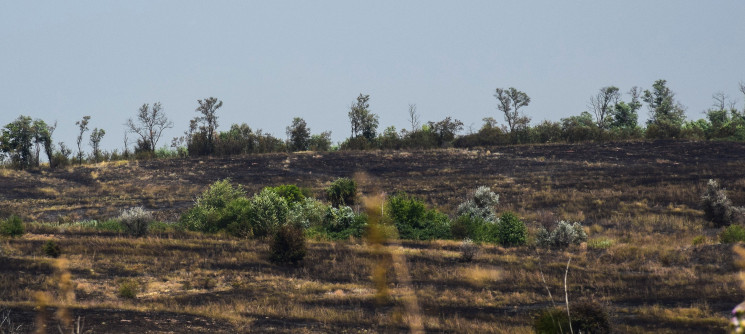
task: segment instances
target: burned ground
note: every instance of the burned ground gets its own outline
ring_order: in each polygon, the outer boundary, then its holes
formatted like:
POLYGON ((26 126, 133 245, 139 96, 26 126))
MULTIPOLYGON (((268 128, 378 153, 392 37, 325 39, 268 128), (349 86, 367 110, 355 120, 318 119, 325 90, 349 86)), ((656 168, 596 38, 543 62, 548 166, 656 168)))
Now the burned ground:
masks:
MULTIPOLYGON (((325 187, 337 177, 355 177, 363 194, 409 192, 448 214, 478 185, 488 185, 500 195, 499 211, 515 211, 527 224, 531 233, 560 219, 582 221, 591 236, 588 244, 557 252, 529 246, 506 248, 485 245, 471 263, 460 260, 458 241, 408 242, 388 245, 387 252, 405 255, 426 330, 437 332, 531 332, 532 317, 542 309, 563 302, 563 280, 569 258, 568 292, 571 300, 593 299, 607 308, 617 332, 725 332, 728 312, 745 298, 731 246, 717 243, 718 229, 707 227, 698 203, 708 178, 719 179, 736 205, 745 205, 745 145, 740 143, 669 141, 567 145, 512 146, 480 150, 389 151, 275 154, 238 157, 108 163, 50 171, 0 171, 0 214, 18 213, 28 220, 59 222, 116 217, 120 210, 141 204, 171 222, 193 202, 194 197, 214 181, 228 177, 253 193, 265 186, 291 183, 306 187, 321 199, 325 187)), ((83 316, 88 332, 256 331, 261 332, 405 332, 409 315, 402 306, 403 292, 394 275, 388 272, 389 298, 381 302, 371 281, 372 269, 380 260, 363 240, 337 242, 311 241, 306 259, 297 267, 271 264, 266 241, 178 232, 131 238, 112 232, 32 226, 24 237, 0 240, 0 308, 30 331, 38 313, 36 292, 49 293, 51 315, 60 304, 58 263, 42 256, 41 247, 49 238, 57 241, 74 285, 75 301, 68 305, 72 317, 83 316), (116 291, 126 280, 135 280, 141 288, 135 299, 120 298, 116 291)), ((49 327, 56 324, 54 316, 49 315, 49 327)))

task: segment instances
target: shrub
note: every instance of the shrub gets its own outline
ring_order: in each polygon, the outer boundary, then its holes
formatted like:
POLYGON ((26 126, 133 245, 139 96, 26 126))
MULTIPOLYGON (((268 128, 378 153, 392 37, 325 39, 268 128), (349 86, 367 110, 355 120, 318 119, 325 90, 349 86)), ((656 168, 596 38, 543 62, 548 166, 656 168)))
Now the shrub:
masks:
POLYGON ((153 221, 152 213, 146 210, 142 207, 136 207, 124 210, 119 214, 118 220, 126 233, 138 237, 147 234, 149 226, 153 221))
POLYGON ((347 178, 339 178, 333 182, 326 191, 328 199, 334 207, 338 207, 344 205, 351 206, 355 204, 357 187, 356 183, 354 180, 347 178))
POLYGON ((281 185, 274 187, 268 187, 268 189, 273 191, 276 193, 286 201, 288 205, 293 205, 302 202, 306 197, 302 189, 301 189, 295 185, 281 185))
POLYGON ((186 229, 191 230, 213 233, 225 228, 231 222, 224 217, 225 208, 232 202, 240 198, 245 198, 245 192, 241 186, 232 184, 228 178, 214 183, 197 198, 195 205, 184 213, 179 220, 180 224, 186 229))
POLYGON ((127 279, 120 282, 118 292, 118 296, 121 298, 131 299, 135 299, 140 289, 139 282, 133 279, 127 279))
POLYGON ((490 188, 485 186, 481 186, 476 189, 471 198, 459 205, 457 209, 457 216, 463 216, 478 217, 487 221, 496 222, 496 214, 493 208, 499 203, 499 196, 493 192, 492 192, 490 188))
POLYGON ((707 240, 706 236, 702 235, 698 235, 700 236, 696 236, 692 241, 692 245, 694 246, 704 244, 706 244, 707 240))
POLYGON ((435 210, 427 209, 423 202, 404 193, 400 193, 389 198, 385 207, 385 212, 398 230, 400 239, 430 240, 435 239, 447 239, 451 237, 450 228, 450 223, 447 216, 435 210))
POLYGON ((461 243, 459 248, 461 253, 461 258, 463 261, 470 262, 478 254, 479 248, 471 239, 465 238, 461 243))
POLYGON ((304 233, 302 229, 298 227, 289 225, 282 225, 277 231, 271 245, 271 261, 279 263, 296 263, 302 260, 306 254, 306 243, 304 233))
POLYGON ((324 222, 328 208, 328 207, 321 202, 313 198, 307 197, 304 200, 291 207, 289 213, 289 223, 306 229, 309 228, 322 226, 324 222))
POLYGON ((745 241, 745 228, 739 225, 730 225, 723 230, 719 236, 720 242, 724 244, 745 241))
POLYGON ((14 215, 0 222, 0 235, 12 237, 20 236, 24 234, 25 230, 23 222, 20 217, 14 215))
POLYGON ((286 224, 288 220, 289 208, 286 201, 275 192, 268 189, 264 189, 258 194, 254 195, 251 199, 251 210, 253 215, 248 219, 252 232, 255 237, 262 237, 271 235, 275 233, 279 227, 286 224))
POLYGON ((229 202, 225 209, 219 212, 220 217, 216 225, 219 228, 226 228, 229 234, 240 237, 248 238, 253 237, 253 230, 251 220, 254 215, 254 209, 250 200, 244 197, 240 197, 229 202))
POLYGON ((583 242, 587 241, 587 235, 582 227, 580 223, 576 222, 572 224, 561 220, 551 232, 542 227, 539 230, 536 236, 538 246, 557 248, 566 248, 571 244, 575 244, 579 245, 583 242))
POLYGON ((342 206, 338 208, 329 207, 326 213, 326 217, 322 227, 322 232, 332 239, 340 240, 341 239, 348 239, 351 237, 356 237, 358 238, 363 236, 367 227, 367 216, 364 214, 356 214, 349 206, 342 206))
POLYGON ((706 219, 713 223, 717 227, 726 226, 735 223, 743 213, 743 210, 735 207, 727 196, 724 189, 721 189, 718 183, 714 180, 709 179, 706 190, 701 199, 701 203, 706 219))
POLYGON ((53 240, 48 240, 42 247, 42 252, 47 256, 55 258, 59 257, 61 253, 61 250, 58 244, 53 240))
POLYGON ((527 236, 527 230, 524 223, 515 215, 510 212, 505 212, 500 218, 497 224, 497 236, 499 243, 505 246, 513 246, 525 244, 527 236))
POLYGON ((233 185, 229 178, 228 178, 214 182, 207 190, 206 189, 196 201, 198 206, 217 208, 224 208, 230 202, 238 198, 246 196, 245 190, 239 185, 233 185))
POLYGON ((463 239, 468 238, 475 242, 480 242, 499 243, 498 232, 498 225, 496 222, 488 221, 478 216, 462 215, 457 218, 452 224, 451 229, 451 235, 457 239, 463 239))
MULTIPOLYGON (((570 307, 571 319, 571 328, 574 333, 610 333, 611 329, 609 315, 603 306, 595 302, 580 302, 570 307)), ((570 333, 569 319, 565 308, 557 307, 553 307, 542 312, 537 316, 534 322, 534 329, 537 334, 570 333)))

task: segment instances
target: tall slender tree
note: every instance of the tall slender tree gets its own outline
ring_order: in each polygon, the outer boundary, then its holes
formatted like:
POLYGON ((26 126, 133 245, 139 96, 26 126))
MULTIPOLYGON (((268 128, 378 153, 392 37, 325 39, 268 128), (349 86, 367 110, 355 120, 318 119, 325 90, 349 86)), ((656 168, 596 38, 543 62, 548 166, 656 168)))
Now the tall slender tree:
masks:
POLYGON ((83 159, 82 145, 84 133, 88 131, 89 130, 88 125, 89 121, 91 117, 89 116, 84 116, 81 120, 76 122, 75 124, 79 127, 79 134, 77 138, 78 158, 78 163, 81 164, 83 159))
POLYGON ((223 102, 214 97, 210 97, 203 100, 198 100, 199 106, 194 110, 202 115, 195 118, 194 121, 199 124, 199 130, 204 136, 206 141, 208 153, 212 153, 214 150, 214 139, 217 127, 218 127, 218 118, 216 114, 217 110, 223 106, 223 102))

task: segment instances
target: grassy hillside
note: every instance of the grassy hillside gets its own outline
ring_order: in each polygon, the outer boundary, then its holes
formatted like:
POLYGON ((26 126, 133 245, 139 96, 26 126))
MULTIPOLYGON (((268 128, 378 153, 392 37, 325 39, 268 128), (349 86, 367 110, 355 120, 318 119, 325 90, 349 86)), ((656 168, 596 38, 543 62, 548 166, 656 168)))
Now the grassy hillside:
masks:
POLYGON ((0 310, 10 310, 10 318, 30 331, 39 313, 33 308, 43 302, 51 305, 43 322, 56 327, 55 309, 67 308, 73 320, 84 316, 86 329, 95 332, 126 331, 231 331, 382 332, 407 331, 411 318, 418 315, 427 330, 453 332, 531 332, 532 318, 541 310, 563 301, 567 261, 571 258, 567 280, 570 301, 595 300, 607 309, 617 332, 725 332, 728 312, 744 298, 730 245, 718 244, 719 229, 707 228, 698 202, 709 178, 720 180, 735 204, 745 205, 745 144, 734 143, 684 142, 600 144, 513 146, 486 151, 445 150, 414 152, 353 152, 280 154, 227 158, 140 161, 27 172, 0 170, 0 215, 19 214, 26 219, 54 224, 28 224, 26 236, 0 239, 0 310), (63 223, 94 219, 103 220, 117 215, 121 209, 142 205, 156 212, 161 220, 174 221, 211 182, 228 177, 253 192, 267 186, 290 183, 308 187, 321 199, 325 186, 342 175, 357 178, 363 195, 405 191, 450 214, 479 185, 488 185, 501 196, 498 211, 515 211, 528 225, 531 237, 528 246, 509 248, 485 245, 471 262, 460 260, 459 241, 399 242, 377 250, 361 239, 341 242, 311 241, 307 259, 298 267, 275 265, 267 260, 267 242, 224 236, 165 231, 134 239, 116 233, 69 226, 63 223), (589 235, 588 243, 559 252, 531 246, 536 229, 562 219, 583 222, 589 235), (381 298, 371 277, 376 267, 386 266, 387 298, 381 298), (42 245, 52 238, 61 246, 63 262, 41 256, 42 245), (120 289, 128 284, 136 287, 136 298, 122 298, 120 289), (413 290, 420 311, 415 315, 406 305, 413 290), (394 269, 403 264, 409 275, 402 278, 394 269))

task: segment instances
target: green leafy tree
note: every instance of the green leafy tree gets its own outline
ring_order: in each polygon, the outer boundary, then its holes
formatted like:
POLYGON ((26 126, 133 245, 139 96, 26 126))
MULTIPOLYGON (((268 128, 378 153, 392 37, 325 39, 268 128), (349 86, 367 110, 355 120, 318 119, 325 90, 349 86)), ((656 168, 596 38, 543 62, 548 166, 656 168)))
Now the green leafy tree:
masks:
POLYGON ((530 117, 526 116, 520 112, 521 108, 528 106, 531 100, 527 94, 512 87, 508 89, 497 88, 494 95, 498 102, 498 109, 504 113, 505 120, 508 124, 509 131, 513 137, 513 141, 517 141, 516 131, 521 130, 527 127, 530 121, 530 117))
POLYGON ((672 138, 677 137, 680 132, 680 128, 685 120, 685 109, 680 103, 675 100, 675 94, 666 85, 666 80, 659 79, 654 83, 652 91, 645 89, 642 100, 647 103, 651 116, 648 122, 648 137, 659 138, 672 138))
POLYGON ((348 115, 350 119, 352 134, 353 137, 361 136, 370 141, 375 139, 377 135, 376 133, 379 123, 379 117, 369 111, 369 95, 360 94, 357 98, 357 101, 351 105, 348 115))
POLYGON ((317 134, 312 135, 309 140, 309 150, 316 151, 330 151, 332 143, 330 137, 332 132, 328 131, 324 131, 323 133, 317 134))
POLYGON ((448 145, 454 140, 457 133, 463 129, 463 123, 456 119, 451 119, 451 117, 447 117, 443 120, 438 122, 428 122, 432 134, 436 137, 437 145, 441 147, 448 145))
POLYGON ((202 115, 194 118, 194 123, 199 125, 199 132, 206 145, 206 154, 211 154, 214 150, 214 141, 216 130, 218 126, 218 118, 216 114, 217 110, 222 107, 223 102, 214 97, 210 97, 203 100, 198 100, 199 106, 194 110, 202 115))
POLYGON ((571 142, 577 142, 593 140, 597 138, 599 130, 590 113, 585 111, 579 115, 561 119, 563 136, 566 141, 571 142))
POLYGON ((33 159, 32 150, 33 142, 35 135, 31 117, 25 116, 19 116, 15 121, 8 124, 2 129, 2 135, 0 138, 0 150, 9 156, 12 163, 22 169, 30 167, 33 159))
POLYGON ((311 136, 310 134, 310 130, 307 125, 306 121, 299 117, 294 117, 291 125, 286 128, 286 132, 289 139, 289 147, 291 151, 305 151, 309 149, 310 140, 311 136))
POLYGON ((47 125, 43 120, 38 119, 34 121, 33 125, 34 135, 34 140, 37 146, 37 154, 36 158, 37 166, 39 161, 38 152, 38 146, 42 145, 46 155, 51 167, 52 167, 52 163, 54 152, 52 137, 52 135, 57 126, 56 122, 51 126, 47 125))
POLYGON ((638 117, 638 111, 642 105, 640 101, 641 90, 637 87, 633 87, 628 93, 631 97, 631 101, 628 103, 621 101, 615 105, 614 109, 613 119, 611 123, 611 128, 625 128, 629 129, 637 127, 638 117))
POLYGON ((90 144, 93 150, 93 157, 95 162, 98 162, 101 155, 100 147, 100 143, 106 132, 102 129, 94 128, 90 136, 90 144))
POLYGON ((79 127, 79 134, 77 138, 78 156, 78 163, 82 165, 83 156, 82 147, 81 147, 83 140, 84 133, 88 131, 89 130, 88 125, 89 121, 91 117, 89 116, 84 116, 81 120, 76 122, 75 124, 79 127))

